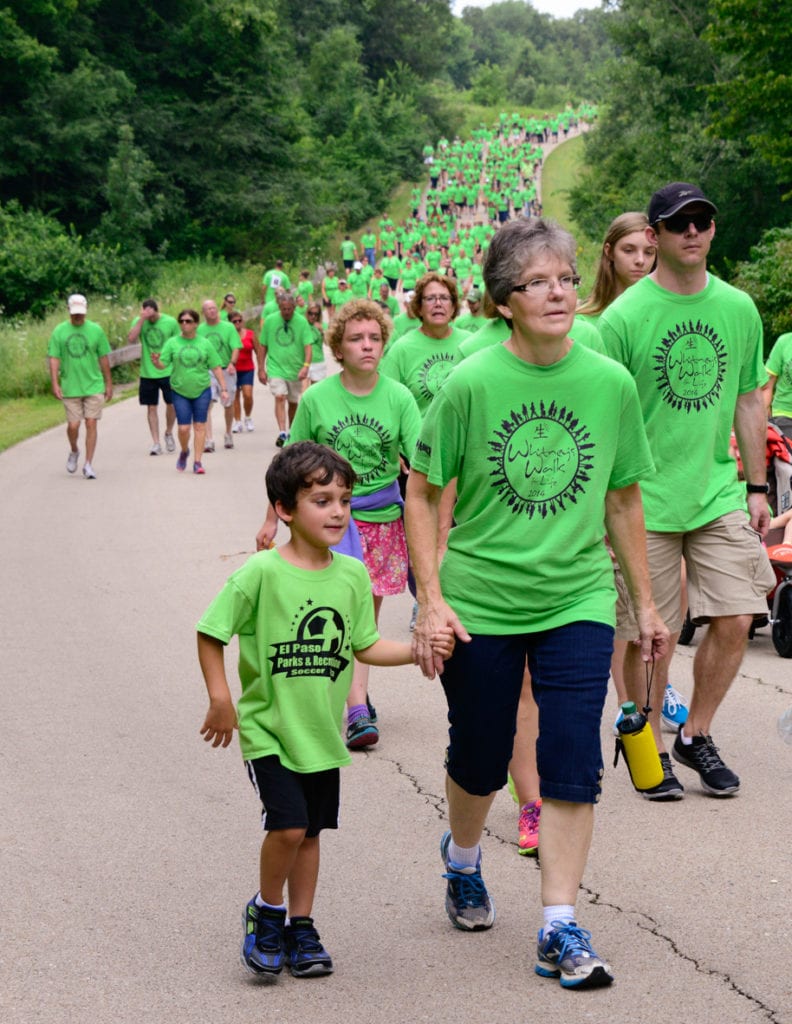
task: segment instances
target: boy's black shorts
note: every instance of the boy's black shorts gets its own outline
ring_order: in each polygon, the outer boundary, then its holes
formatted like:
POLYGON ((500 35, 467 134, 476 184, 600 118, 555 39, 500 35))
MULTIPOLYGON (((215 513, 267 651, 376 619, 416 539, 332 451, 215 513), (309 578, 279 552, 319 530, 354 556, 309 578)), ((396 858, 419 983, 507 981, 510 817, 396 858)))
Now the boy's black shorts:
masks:
POLYGON ((265 830, 272 831, 294 828, 305 829, 307 838, 315 837, 324 829, 338 829, 340 770, 336 768, 314 773, 299 773, 283 766, 275 754, 245 762, 249 777, 262 803, 262 826, 265 830))

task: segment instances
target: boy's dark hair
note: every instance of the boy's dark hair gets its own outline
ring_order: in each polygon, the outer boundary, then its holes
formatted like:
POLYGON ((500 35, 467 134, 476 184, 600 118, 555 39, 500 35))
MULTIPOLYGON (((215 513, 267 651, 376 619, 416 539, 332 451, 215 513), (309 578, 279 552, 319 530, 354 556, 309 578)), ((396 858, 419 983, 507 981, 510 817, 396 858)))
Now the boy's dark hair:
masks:
POLYGON ((314 483, 325 486, 336 477, 340 478, 346 487, 352 489, 357 476, 349 462, 329 447, 310 441, 301 441, 287 446, 274 457, 266 473, 266 488, 269 501, 274 506, 278 501, 289 513, 296 508, 299 490, 308 488, 314 483))
POLYGON ((141 308, 151 308, 156 312, 160 311, 159 310, 158 304, 155 299, 151 298, 146 298, 141 304, 141 308))

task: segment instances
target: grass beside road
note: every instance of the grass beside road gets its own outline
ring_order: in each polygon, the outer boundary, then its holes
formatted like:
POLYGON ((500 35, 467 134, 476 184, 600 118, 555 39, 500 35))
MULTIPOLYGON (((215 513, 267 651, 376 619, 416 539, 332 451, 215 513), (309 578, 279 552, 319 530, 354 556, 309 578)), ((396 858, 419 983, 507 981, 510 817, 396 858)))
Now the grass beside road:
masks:
POLYGON ((39 395, 30 398, 8 399, 0 401, 0 452, 25 439, 59 424, 65 424, 63 405, 52 396, 39 395))
MULTIPOLYGON (((57 426, 63 426, 65 443, 65 430, 66 422, 63 404, 52 395, 43 394, 25 398, 0 400, 0 452, 30 437, 57 426)), ((136 387, 125 386, 122 390, 117 391, 110 405, 136 394, 136 387)))

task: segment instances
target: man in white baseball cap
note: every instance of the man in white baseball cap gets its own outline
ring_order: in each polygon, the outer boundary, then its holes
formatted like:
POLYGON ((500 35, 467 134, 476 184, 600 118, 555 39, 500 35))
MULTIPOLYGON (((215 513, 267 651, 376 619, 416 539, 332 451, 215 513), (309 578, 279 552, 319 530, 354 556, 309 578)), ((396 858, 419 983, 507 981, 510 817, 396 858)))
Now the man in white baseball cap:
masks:
POLYGON ((83 294, 71 294, 67 301, 69 319, 56 326, 49 340, 48 353, 53 395, 64 403, 67 420, 67 435, 70 447, 66 468, 70 474, 76 473, 79 459, 78 439, 81 420, 85 421, 86 457, 83 468, 83 476, 87 479, 96 479, 92 463, 97 441, 97 427, 104 402, 110 400, 113 391, 109 359, 110 346, 104 331, 97 323, 87 320, 87 300, 83 294))

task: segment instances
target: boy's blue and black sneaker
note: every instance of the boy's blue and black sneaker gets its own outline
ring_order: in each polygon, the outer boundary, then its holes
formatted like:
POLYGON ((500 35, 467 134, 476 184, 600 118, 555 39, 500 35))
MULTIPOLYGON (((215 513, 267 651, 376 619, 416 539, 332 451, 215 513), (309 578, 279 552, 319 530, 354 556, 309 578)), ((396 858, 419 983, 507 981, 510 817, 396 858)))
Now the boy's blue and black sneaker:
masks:
POLYGON ((562 987, 583 989, 610 985, 614 979, 610 966, 598 956, 591 946, 591 933, 577 926, 576 922, 553 922, 551 931, 545 936, 539 931, 535 973, 543 977, 558 978, 562 987))
POLYGON ((285 942, 286 958, 292 975, 296 977, 306 977, 326 975, 333 972, 332 959, 323 945, 311 917, 293 917, 285 929, 285 942))
POLYGON ((480 867, 480 858, 477 867, 459 866, 448 860, 448 850, 451 839, 451 833, 449 829, 443 834, 440 844, 440 854, 446 870, 443 876, 448 882, 446 893, 445 905, 448 916, 454 926, 462 930, 471 931, 485 930, 491 927, 495 919, 495 909, 482 878, 480 867))
POLYGON ((257 906, 254 898, 247 904, 243 916, 244 933, 241 950, 241 960, 246 969, 257 976, 281 974, 285 960, 285 944, 284 937, 286 910, 281 910, 257 906))

